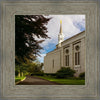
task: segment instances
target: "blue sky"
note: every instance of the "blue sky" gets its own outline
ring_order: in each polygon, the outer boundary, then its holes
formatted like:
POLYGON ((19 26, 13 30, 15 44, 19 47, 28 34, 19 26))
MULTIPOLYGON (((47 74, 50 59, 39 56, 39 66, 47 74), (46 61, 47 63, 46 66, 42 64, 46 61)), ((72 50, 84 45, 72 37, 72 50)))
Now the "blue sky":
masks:
MULTIPOLYGON (((45 54, 55 49, 57 44, 58 44, 58 36, 60 28, 60 20, 62 20, 62 29, 64 36, 64 40, 65 40, 85 30, 85 15, 50 15, 45 17, 52 17, 52 19, 48 22, 47 27, 47 31, 48 29, 47 35, 52 39, 44 39, 46 40, 42 43, 41 44, 42 48, 43 46, 43 50, 41 50, 41 57, 38 56, 37 59, 41 62, 45 61, 44 60, 44 56, 47 55, 45 54)), ((39 40, 43 39, 41 38, 42 39, 37 39, 39 40)))

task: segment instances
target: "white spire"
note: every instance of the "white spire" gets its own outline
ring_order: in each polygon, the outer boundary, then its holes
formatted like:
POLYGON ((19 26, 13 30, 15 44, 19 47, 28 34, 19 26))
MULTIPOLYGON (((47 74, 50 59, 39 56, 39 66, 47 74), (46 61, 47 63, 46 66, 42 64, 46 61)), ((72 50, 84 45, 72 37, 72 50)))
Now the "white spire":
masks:
POLYGON ((65 41, 64 40, 64 37, 62 31, 62 20, 60 20, 60 31, 58 37, 58 47, 61 47, 61 42, 65 41))

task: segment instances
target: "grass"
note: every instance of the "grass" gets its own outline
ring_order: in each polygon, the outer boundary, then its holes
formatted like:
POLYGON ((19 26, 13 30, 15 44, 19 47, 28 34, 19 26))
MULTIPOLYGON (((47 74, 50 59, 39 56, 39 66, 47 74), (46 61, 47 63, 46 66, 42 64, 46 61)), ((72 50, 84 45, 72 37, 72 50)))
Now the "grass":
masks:
POLYGON ((73 79, 58 79, 54 77, 48 76, 36 76, 41 78, 47 80, 58 83, 65 85, 85 85, 85 80, 81 79, 71 78, 73 79))
POLYGON ((15 76, 15 82, 17 82, 23 80, 25 77, 26 76, 20 77, 15 76))

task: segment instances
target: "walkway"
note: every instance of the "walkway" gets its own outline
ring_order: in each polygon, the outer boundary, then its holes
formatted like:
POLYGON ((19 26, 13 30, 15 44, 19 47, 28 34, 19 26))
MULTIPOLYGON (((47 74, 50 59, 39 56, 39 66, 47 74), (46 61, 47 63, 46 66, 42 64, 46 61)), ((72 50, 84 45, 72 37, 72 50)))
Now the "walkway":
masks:
POLYGON ((47 80, 36 77, 32 76, 27 76, 26 79, 18 83, 17 85, 60 85, 60 84, 55 82, 51 82, 47 80))

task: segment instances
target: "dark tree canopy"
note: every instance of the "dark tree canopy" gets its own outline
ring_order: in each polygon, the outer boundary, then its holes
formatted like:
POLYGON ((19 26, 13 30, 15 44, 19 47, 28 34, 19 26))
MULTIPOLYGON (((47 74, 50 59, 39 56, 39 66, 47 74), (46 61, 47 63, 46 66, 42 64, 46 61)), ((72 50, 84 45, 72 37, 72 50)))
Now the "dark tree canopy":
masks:
POLYGON ((42 15, 16 15, 15 18, 15 60, 16 64, 21 64, 19 63, 24 62, 28 60, 26 59, 35 60, 37 54, 38 56, 40 52, 40 50, 43 48, 40 45, 41 42, 43 42, 43 40, 39 41, 34 38, 37 36, 37 38, 45 38, 43 39, 49 38, 47 34, 45 33, 47 33, 47 29, 46 25, 50 19, 51 18, 47 18, 42 15))

